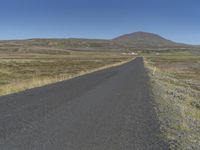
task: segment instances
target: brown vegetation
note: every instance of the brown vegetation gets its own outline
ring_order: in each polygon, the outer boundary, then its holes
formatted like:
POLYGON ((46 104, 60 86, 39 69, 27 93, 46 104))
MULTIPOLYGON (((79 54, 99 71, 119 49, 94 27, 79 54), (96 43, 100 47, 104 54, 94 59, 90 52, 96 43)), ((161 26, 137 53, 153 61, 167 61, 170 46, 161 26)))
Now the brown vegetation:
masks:
POLYGON ((200 94, 200 56, 189 52, 172 52, 170 53, 161 53, 157 55, 150 55, 146 56, 146 66, 149 68, 153 91, 155 98, 157 107, 156 109, 162 126, 162 130, 166 138, 171 143, 171 149, 179 149, 183 150, 194 149, 192 150, 200 149, 200 135, 199 137, 200 129, 200 94))

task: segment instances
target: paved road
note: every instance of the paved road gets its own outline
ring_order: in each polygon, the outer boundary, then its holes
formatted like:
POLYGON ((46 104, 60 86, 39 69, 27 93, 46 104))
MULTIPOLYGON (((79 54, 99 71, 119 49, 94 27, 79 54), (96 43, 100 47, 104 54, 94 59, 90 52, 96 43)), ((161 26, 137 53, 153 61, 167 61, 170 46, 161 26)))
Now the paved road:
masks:
POLYGON ((150 95, 148 83, 148 78, 145 72, 142 57, 137 59, 124 65, 86 75, 45 87, 29 90, 21 93, 3 97, 0 97, 0 150, 159 150, 168 149, 168 145, 159 138, 159 125, 154 112, 152 99, 150 95))

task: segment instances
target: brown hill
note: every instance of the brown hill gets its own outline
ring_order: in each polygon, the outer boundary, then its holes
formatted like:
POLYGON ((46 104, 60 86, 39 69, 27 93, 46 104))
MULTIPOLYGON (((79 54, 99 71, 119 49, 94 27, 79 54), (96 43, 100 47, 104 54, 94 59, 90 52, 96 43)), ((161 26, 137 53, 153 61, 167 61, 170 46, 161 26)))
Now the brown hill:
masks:
POLYGON ((40 39, 18 40, 14 40, 0 41, 0 51, 11 51, 15 52, 20 51, 20 52, 25 51, 47 51, 48 49, 52 52, 53 49, 58 50, 75 50, 96 51, 118 51, 145 50, 154 50, 179 49, 190 48, 194 46, 192 46, 184 44, 180 44, 166 39, 158 35, 152 33, 140 32, 137 32, 133 33, 120 36, 111 40, 95 39, 77 39, 73 38, 69 39, 40 39))
POLYGON ((174 42, 170 40, 168 40, 158 35, 152 33, 142 32, 134 32, 134 33, 123 35, 113 39, 113 41, 120 43, 123 45, 126 45, 127 47, 144 48, 163 48, 180 47, 186 47, 187 45, 174 42))

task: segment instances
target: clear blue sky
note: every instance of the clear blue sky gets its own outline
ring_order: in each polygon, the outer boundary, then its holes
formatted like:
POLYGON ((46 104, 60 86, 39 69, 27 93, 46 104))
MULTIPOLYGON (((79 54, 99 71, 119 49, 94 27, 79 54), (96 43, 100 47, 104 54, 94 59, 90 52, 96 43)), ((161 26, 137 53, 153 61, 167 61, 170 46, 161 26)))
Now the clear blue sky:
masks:
POLYGON ((105 38, 107 39, 112 38, 121 34, 139 31, 153 32, 175 41, 179 42, 195 44, 200 44, 200 0, 0 0, 0 39, 14 39, 37 38, 66 38, 70 37, 85 38, 105 38))

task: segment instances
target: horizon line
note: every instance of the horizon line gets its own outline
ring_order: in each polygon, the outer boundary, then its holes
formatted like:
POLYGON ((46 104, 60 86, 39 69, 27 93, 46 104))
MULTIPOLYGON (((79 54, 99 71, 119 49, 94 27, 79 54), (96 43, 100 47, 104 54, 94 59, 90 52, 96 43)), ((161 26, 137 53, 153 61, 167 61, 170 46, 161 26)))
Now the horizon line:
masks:
POLYGON ((172 40, 161 35, 157 33, 150 32, 140 31, 135 31, 137 32, 132 32, 128 33, 120 34, 112 38, 108 38, 104 37, 100 38, 96 37, 81 37, 83 36, 77 37, 79 36, 75 37, 69 37, 65 36, 67 37, 62 36, 58 37, 59 36, 52 37, 54 36, 48 36, 50 37, 46 36, 31 37, 17 38, 6 38, 4 39, 0 38, 0 42, 11 41, 23 41, 27 40, 42 39, 52 40, 55 39, 60 40, 64 39, 62 40, 75 39, 91 40, 111 40, 118 37, 125 35, 136 33, 146 33, 153 34, 163 37, 161 38, 166 38, 164 39, 169 40, 176 43, 183 44, 191 45, 195 46, 199 46, 200 44, 198 43, 183 42, 174 40, 172 40))

